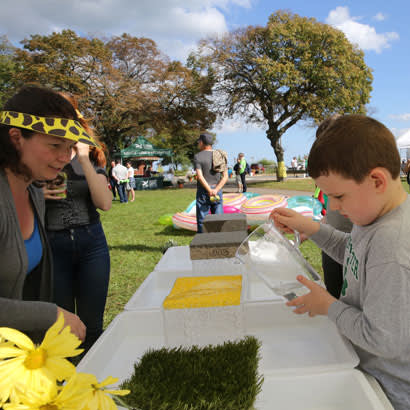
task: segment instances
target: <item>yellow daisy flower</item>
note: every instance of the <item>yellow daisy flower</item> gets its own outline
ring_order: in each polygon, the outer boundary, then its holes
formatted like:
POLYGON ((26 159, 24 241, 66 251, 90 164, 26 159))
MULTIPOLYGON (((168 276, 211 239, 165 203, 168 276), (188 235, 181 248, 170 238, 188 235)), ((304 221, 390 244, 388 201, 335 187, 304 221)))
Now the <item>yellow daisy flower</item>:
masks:
POLYGON ((14 386, 18 383, 31 391, 41 391, 49 388, 50 384, 54 384, 56 380, 61 381, 68 378, 75 373, 75 366, 65 359, 67 357, 72 357, 81 353, 84 349, 76 349, 82 343, 75 335, 71 333, 69 325, 64 328, 64 318, 62 313, 57 320, 49 329, 42 342, 39 346, 34 345, 30 338, 15 329, 0 327, 0 337, 8 341, 0 343, 0 400, 5 401, 12 394, 14 386))
POLYGON ((131 392, 128 390, 119 390, 103 389, 107 386, 116 383, 118 380, 118 378, 114 378, 110 376, 100 383, 94 375, 88 374, 89 379, 91 382, 92 391, 87 398, 86 405, 84 409, 91 410, 98 410, 102 409, 107 410, 116 410, 117 406, 113 400, 110 395, 114 395, 123 396, 128 394, 131 392))
MULTIPOLYGON (((36 392, 27 390, 27 389, 23 392, 19 391, 19 402, 7 403, 3 405, 5 410, 82 410, 85 405, 85 400, 91 393, 91 386, 89 382, 89 378, 79 374, 75 373, 61 389, 59 392, 55 383, 49 390, 40 391, 36 392)), ((17 390, 21 389, 21 385, 18 385, 17 390)))

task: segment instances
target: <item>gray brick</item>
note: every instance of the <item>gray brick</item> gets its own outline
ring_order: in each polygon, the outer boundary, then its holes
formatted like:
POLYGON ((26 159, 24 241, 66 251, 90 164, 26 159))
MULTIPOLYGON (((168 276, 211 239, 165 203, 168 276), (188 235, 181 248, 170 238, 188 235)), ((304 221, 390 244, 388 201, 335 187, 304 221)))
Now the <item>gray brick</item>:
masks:
POLYGON ((234 257, 239 246, 248 235, 247 231, 235 231, 233 232, 205 233, 195 235, 190 245, 190 254, 191 260, 206 259, 211 259, 230 258, 234 257))
POLYGON ((203 225, 203 229, 205 233, 221 232, 247 231, 247 222, 246 215, 237 213, 238 214, 209 214, 205 217, 203 225))

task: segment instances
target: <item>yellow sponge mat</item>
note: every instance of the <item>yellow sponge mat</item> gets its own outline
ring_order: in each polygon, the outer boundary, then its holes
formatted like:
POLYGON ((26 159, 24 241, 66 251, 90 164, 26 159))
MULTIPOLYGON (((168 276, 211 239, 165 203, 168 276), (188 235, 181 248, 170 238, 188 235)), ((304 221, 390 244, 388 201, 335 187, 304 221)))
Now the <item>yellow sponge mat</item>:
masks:
POLYGON ((173 309, 194 308, 239 305, 242 285, 242 275, 236 275, 234 276, 214 276, 192 277, 185 277, 177 278, 170 293, 164 300, 163 305, 164 309, 173 309))

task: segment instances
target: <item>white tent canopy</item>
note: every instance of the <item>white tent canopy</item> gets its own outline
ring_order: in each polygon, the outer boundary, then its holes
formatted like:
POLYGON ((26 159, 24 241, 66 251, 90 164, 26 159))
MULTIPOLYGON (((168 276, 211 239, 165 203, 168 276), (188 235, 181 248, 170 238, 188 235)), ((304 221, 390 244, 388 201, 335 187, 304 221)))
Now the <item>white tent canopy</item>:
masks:
POLYGON ((397 145, 399 149, 406 148, 410 148, 410 130, 408 131, 397 139, 397 145))

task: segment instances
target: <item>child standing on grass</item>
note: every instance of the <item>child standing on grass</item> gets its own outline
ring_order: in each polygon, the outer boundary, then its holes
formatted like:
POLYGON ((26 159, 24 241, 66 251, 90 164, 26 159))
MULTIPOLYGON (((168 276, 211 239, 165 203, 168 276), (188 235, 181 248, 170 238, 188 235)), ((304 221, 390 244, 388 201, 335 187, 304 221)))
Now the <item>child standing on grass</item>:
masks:
POLYGON ((334 259, 343 265, 343 283, 340 300, 338 300, 321 287, 301 276, 296 279, 310 289, 309 293, 286 304, 295 307, 296 314, 327 315, 336 324, 340 332, 352 342, 360 358, 360 368, 375 377, 383 388, 396 410, 410 410, 410 242, 408 238, 410 230, 410 200, 400 182, 400 158, 394 137, 386 127, 374 119, 359 115, 339 117, 314 143, 309 155, 308 172, 329 199, 331 209, 337 210, 354 223, 351 234, 338 231, 330 226, 315 222, 289 209, 280 208, 273 210, 272 217, 278 227, 288 232, 295 230, 305 234, 334 259))

